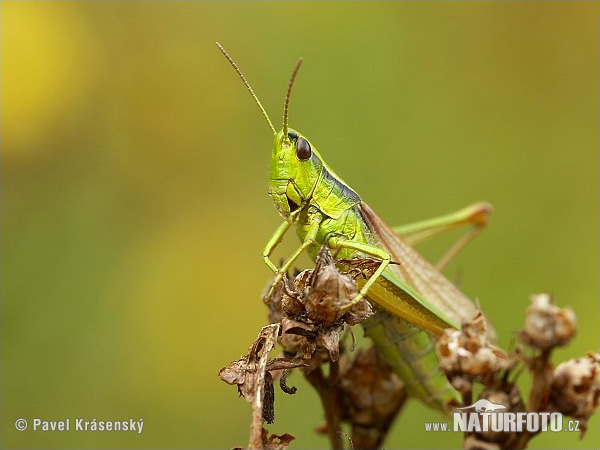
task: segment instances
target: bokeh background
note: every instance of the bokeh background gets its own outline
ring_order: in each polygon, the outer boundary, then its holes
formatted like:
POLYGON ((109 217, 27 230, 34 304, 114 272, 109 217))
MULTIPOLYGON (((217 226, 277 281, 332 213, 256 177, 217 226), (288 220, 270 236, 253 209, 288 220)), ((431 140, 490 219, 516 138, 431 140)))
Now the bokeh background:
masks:
MULTIPOLYGON (((485 199, 496 207, 490 228, 446 271, 472 298, 479 298, 506 347, 522 324, 530 293, 550 291, 558 304, 573 306, 579 319, 579 333, 572 345, 554 355, 557 362, 599 348, 598 230, 599 66, 598 4, 594 2, 279 2, 5 2, 1 4, 2 273, 1 300, 1 443, 4 448, 228 448, 247 444, 251 408, 217 377, 218 370, 244 353, 267 318, 260 294, 270 275, 259 254, 280 219, 266 194, 271 134, 262 116, 213 42, 220 40, 242 68, 278 127, 289 74, 299 56, 306 58, 292 97, 291 125, 308 135, 333 168, 391 225, 443 214, 485 199), (16 432, 13 421, 19 418, 56 420, 79 417, 103 420, 144 419, 144 433, 16 432)), ((268 431, 297 435, 293 448, 326 448, 328 440, 312 431, 322 418, 318 398, 296 373, 289 381, 300 388, 297 396, 276 395, 277 422, 268 431)), ((388 439, 387 447, 448 448, 461 446, 460 434, 425 434, 423 422, 444 419, 413 401, 404 411, 388 439)), ((546 434, 533 440, 531 448, 596 448, 599 434, 597 414, 584 441, 572 433, 546 434)), ((441 255, 456 235, 418 247, 431 259, 441 255)), ((277 254, 282 256, 297 244, 292 236, 277 254)))

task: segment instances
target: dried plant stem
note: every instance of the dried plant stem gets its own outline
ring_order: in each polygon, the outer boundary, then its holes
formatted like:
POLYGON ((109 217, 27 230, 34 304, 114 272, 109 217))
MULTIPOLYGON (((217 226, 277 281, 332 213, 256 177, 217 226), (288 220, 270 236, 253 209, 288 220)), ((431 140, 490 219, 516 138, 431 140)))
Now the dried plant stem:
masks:
MULTIPOLYGON (((547 395, 550 386, 549 367, 552 348, 541 349, 541 355, 533 360, 531 368, 533 374, 532 385, 529 397, 528 408, 528 412, 537 412, 541 410, 542 403, 547 395)), ((531 438, 538 433, 532 433, 525 430, 517 436, 516 442, 513 443, 515 449, 524 449, 531 438)))
POLYGON ((463 398, 463 402, 465 405, 469 405, 473 403, 473 394, 472 387, 465 391, 462 396, 463 398))
POLYGON ((549 378, 547 373, 552 349, 543 349, 539 358, 536 358, 533 363, 533 382, 529 397, 529 410, 532 412, 538 412, 542 403, 544 397, 547 393, 549 386, 549 378))
POLYGON ((264 339, 262 351, 256 371, 255 382, 255 396, 252 405, 252 416, 250 436, 248 447, 250 449, 261 449, 264 447, 263 442, 263 404, 265 389, 264 387, 269 353, 276 344, 280 326, 279 324, 272 324, 262 328, 259 337, 264 339))
POLYGON ((330 375, 326 379, 320 367, 319 367, 305 375, 306 378, 316 390, 319 395, 324 409, 331 449, 338 450, 343 450, 342 436, 341 432, 341 412, 339 408, 340 404, 339 377, 339 366, 338 362, 330 361, 330 375))

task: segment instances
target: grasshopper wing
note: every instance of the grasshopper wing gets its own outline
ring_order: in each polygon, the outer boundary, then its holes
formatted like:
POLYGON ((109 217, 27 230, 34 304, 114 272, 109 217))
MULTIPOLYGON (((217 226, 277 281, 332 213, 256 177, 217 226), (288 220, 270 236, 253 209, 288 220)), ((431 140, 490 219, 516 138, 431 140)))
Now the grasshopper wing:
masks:
POLYGON ((476 313, 476 306, 460 290, 414 249, 397 235, 366 203, 362 202, 357 207, 369 233, 372 244, 384 249, 390 253, 393 261, 399 263, 388 267, 382 276, 382 280, 378 282, 379 288, 369 292, 368 296, 381 306, 399 315, 406 320, 439 336, 443 329, 450 327, 458 328, 462 322, 472 319, 476 313), (413 304, 408 308, 397 303, 406 302, 413 304))

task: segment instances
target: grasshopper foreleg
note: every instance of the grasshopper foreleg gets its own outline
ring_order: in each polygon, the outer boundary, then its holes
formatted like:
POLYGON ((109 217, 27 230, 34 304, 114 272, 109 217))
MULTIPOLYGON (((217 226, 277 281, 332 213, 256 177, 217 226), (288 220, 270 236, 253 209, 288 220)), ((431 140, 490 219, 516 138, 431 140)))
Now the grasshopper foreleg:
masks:
POLYGON ((382 260, 378 268, 366 282, 360 291, 350 303, 343 308, 348 309, 355 305, 364 298, 370 288, 377 280, 391 261, 391 255, 386 251, 371 245, 352 241, 347 239, 336 236, 329 238, 328 244, 332 249, 343 248, 359 251, 382 260))
POLYGON ((291 222, 285 221, 278 227, 269 240, 266 245, 262 253, 263 259, 266 264, 274 273, 278 273, 278 269, 269 258, 275 248, 281 241, 286 232, 288 231, 292 224, 291 222))
POLYGON ((263 251, 263 258, 265 262, 276 275, 274 280, 266 295, 266 299, 270 297, 278 283, 282 281, 283 277, 301 254, 311 245, 315 245, 315 241, 322 218, 320 215, 316 214, 310 217, 310 225, 304 240, 301 245, 285 263, 278 269, 269 258, 273 250, 281 241, 284 235, 291 225, 291 223, 285 222, 278 228, 269 241, 263 251))

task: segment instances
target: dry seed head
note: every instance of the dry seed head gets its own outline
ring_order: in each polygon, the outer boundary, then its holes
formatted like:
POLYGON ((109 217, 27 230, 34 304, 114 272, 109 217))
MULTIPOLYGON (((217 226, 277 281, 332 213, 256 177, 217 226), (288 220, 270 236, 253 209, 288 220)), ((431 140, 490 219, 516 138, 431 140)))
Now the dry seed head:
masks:
POLYGON ((507 359, 505 354, 488 343, 487 332, 483 315, 479 312, 473 321, 464 324, 461 330, 446 329, 436 344, 436 350, 440 359, 440 366, 449 376, 456 375, 465 375, 472 379, 479 379, 487 377, 499 370, 507 367, 507 359))
POLYGON ((551 402, 554 408, 563 413, 581 421, 582 431, 585 431, 587 421, 598 406, 600 395, 600 354, 590 355, 586 357, 569 360, 560 364, 554 371, 551 390, 551 402))
POLYGON ((526 312, 525 328, 520 334, 521 340, 531 347, 542 349, 549 349, 553 347, 566 345, 574 336, 576 331, 576 318, 572 309, 568 308, 560 308, 554 305, 550 295, 544 293, 531 296, 531 303, 526 312))

